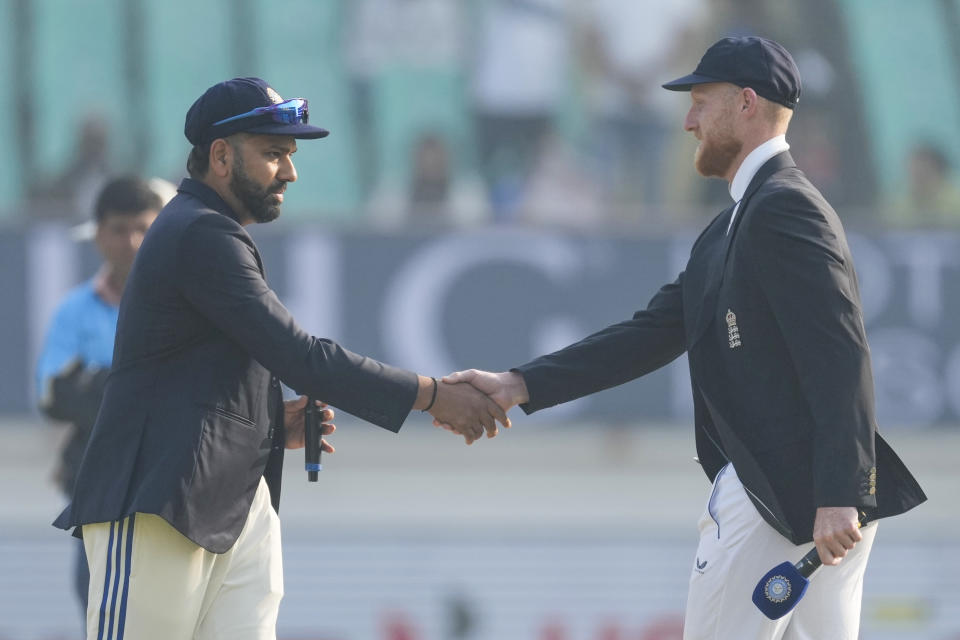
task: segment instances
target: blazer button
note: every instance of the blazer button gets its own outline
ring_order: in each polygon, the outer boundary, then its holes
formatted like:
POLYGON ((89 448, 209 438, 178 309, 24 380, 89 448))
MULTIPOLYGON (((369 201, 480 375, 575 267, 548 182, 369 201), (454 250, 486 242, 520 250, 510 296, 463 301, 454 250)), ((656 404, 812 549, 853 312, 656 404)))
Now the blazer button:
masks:
POLYGON ((271 386, 275 388, 279 386, 279 382, 277 377, 276 376, 272 376, 270 382, 271 386))

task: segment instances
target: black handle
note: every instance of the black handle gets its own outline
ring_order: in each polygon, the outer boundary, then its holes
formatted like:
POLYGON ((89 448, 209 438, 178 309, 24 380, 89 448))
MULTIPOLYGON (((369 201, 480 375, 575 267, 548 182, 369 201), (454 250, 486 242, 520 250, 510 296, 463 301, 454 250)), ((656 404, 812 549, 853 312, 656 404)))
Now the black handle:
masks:
POLYGON ((318 472, 322 469, 321 458, 321 444, 322 440, 321 427, 322 420, 321 415, 323 409, 316 405, 315 399, 311 397, 307 402, 305 410, 305 466, 308 476, 308 481, 315 483, 318 479, 318 472))
POLYGON ((798 572, 805 578, 809 578, 815 570, 819 568, 822 563, 817 548, 815 546, 809 551, 794 565, 798 572))

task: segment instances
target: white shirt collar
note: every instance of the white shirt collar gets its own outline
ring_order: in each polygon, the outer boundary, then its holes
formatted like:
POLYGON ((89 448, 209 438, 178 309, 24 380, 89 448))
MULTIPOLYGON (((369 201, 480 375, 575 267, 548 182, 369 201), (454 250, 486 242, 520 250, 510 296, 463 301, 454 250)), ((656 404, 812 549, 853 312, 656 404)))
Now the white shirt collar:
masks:
POLYGON ((756 173, 769 159, 790 148, 785 139, 785 135, 779 135, 770 139, 753 149, 743 161, 730 184, 729 191, 731 196, 735 202, 739 202, 743 197, 746 190, 756 173))

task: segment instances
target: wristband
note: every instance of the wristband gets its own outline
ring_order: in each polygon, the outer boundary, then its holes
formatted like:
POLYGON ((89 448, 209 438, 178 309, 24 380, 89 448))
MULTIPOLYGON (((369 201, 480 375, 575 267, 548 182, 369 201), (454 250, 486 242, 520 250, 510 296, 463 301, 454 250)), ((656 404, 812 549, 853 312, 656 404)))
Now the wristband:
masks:
POLYGON ((422 410, 422 412, 428 412, 433 406, 436 400, 438 393, 438 383, 435 377, 430 377, 433 383, 432 396, 430 402, 427 407, 422 410))

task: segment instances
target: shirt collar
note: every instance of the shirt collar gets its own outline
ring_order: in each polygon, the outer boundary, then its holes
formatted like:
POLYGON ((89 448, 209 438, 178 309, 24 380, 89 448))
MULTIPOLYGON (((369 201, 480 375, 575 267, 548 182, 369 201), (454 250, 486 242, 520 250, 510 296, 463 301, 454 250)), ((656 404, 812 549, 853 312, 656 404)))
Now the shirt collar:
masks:
POLYGON ((239 217, 214 189, 202 181, 187 177, 183 179, 178 187, 178 192, 189 194, 197 198, 209 207, 231 218, 239 223, 239 217))
POLYGON ((759 145, 751 151, 741 164, 729 186, 729 192, 735 202, 739 202, 743 197, 746 190, 756 173, 768 160, 782 152, 789 150, 790 146, 785 139, 785 135, 778 135, 759 145))

